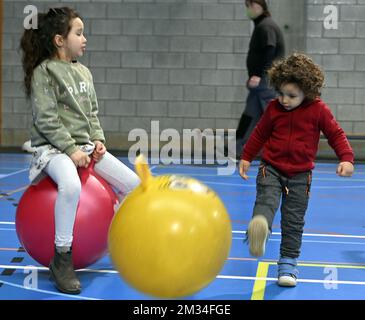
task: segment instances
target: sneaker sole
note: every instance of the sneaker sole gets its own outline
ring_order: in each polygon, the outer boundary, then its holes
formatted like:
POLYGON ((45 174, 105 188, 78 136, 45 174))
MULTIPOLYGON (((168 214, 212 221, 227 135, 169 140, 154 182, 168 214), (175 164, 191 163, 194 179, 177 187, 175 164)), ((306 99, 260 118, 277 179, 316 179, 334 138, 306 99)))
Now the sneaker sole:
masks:
POLYGON ((249 246, 249 250, 251 255, 254 256, 259 257, 264 255, 265 249, 265 244, 268 233, 268 226, 266 218, 262 216, 255 216, 251 221, 248 228, 249 246))
POLYGON ((280 276, 278 280, 278 284, 279 286, 288 287, 295 287, 297 283, 296 279, 290 276, 280 276))

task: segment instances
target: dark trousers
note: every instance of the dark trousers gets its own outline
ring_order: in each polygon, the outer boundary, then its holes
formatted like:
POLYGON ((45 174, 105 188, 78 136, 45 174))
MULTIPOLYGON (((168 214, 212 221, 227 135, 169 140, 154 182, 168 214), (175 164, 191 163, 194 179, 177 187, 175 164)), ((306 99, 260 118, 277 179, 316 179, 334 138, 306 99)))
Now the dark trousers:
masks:
POLYGON ((267 106, 270 101, 276 97, 275 91, 269 87, 267 81, 266 77, 263 77, 260 82, 259 86, 255 88, 248 88, 249 92, 246 101, 246 106, 241 116, 236 132, 237 150, 237 154, 240 155, 242 150, 243 145, 246 143, 252 132, 255 127, 260 119, 267 106))
POLYGON ((253 216, 258 215, 263 215, 267 219, 270 231, 271 231, 275 214, 279 207, 281 199, 281 232, 282 236, 280 248, 280 255, 286 257, 295 258, 299 258, 302 240, 303 228, 305 223, 304 218, 308 205, 312 173, 311 171, 301 173, 289 178, 283 175, 278 170, 263 162, 260 165, 256 181, 257 185, 257 191, 256 200, 253 212, 253 216))

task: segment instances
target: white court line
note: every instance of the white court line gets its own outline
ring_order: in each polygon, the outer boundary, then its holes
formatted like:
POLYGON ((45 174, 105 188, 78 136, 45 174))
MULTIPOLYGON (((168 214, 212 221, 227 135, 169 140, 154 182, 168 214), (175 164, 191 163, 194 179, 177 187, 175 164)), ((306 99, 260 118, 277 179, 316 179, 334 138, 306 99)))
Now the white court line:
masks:
POLYGON ((73 299, 86 300, 100 300, 102 299, 87 297, 78 295, 74 295, 70 296, 69 294, 65 294, 57 292, 46 290, 39 289, 35 288, 27 287, 13 283, 1 280, 0 279, 0 283, 14 287, 16 287, 22 289, 36 292, 49 294, 61 296, 66 297, 69 299, 73 299))
POLYGON ((1 179, 12 176, 12 175, 16 175, 16 174, 24 172, 29 170, 29 168, 25 168, 27 169, 23 169, 9 174, 2 175, 0 178, 1 179))
MULTIPOLYGON (((365 242, 356 242, 332 241, 328 241, 310 240, 302 240, 303 243, 319 243, 336 244, 343 244, 360 245, 365 245, 365 242)), ((231 239, 236 240, 244 240, 247 238, 242 238, 234 237, 231 239)), ((274 241, 278 242, 282 240, 280 239, 268 239, 268 241, 274 241)))
POLYGON ((312 184, 311 188, 314 189, 364 189, 365 187, 365 185, 355 186, 313 186, 312 184))
MULTIPOLYGON (((17 265, 19 266, 11 265, 0 265, 0 270, 1 268, 6 269, 11 269, 30 270, 36 270, 47 271, 50 269, 46 267, 28 265, 26 266, 17 265)), ((77 272, 86 272, 105 273, 119 273, 115 270, 105 269, 78 269, 77 272)), ((2 281, 1 278, 0 281, 2 281)))
MULTIPOLYGON (((330 280, 325 280, 305 279, 297 279, 297 282, 309 283, 313 283, 334 284, 339 284, 360 285, 365 285, 365 282, 359 281, 350 281, 330 280)), ((258 280, 259 281, 273 281, 277 282, 277 278, 256 277, 235 276, 232 276, 218 275, 217 278, 222 279, 246 280, 254 281, 258 280)))
MULTIPOLYGON (((5 170, 11 171, 14 170, 24 170, 18 167, 20 166, 16 167, 9 167, 4 165, 0 167, 2 168, 0 169, 5 170)), ((29 167, 26 168, 29 169, 29 167)))
MULTIPOLYGON (((319 234, 311 233, 303 233, 303 236, 314 237, 327 237, 344 238, 348 238, 365 239, 365 234, 364 236, 360 235, 356 235, 336 234, 331 234, 317 233, 319 234)), ((15 225, 15 222, 12 222, 0 221, 0 224, 9 225, 15 225)), ((245 234, 245 231, 233 230, 232 229, 232 233, 235 234, 245 234)), ((281 232, 273 232, 270 234, 274 235, 278 235, 281 236, 281 232)), ((8 230, 16 230, 14 229, 5 229, 8 230)))
MULTIPOLYGON (((302 240, 302 242, 315 243, 320 243, 339 244, 344 244, 361 245, 365 245, 365 243, 357 242, 332 241, 328 241, 310 240, 302 240)), ((0 231, 16 231, 16 229, 8 228, 0 228, 0 231)), ((243 240, 246 238, 234 237, 231 239, 238 240, 243 240)), ((281 239, 273 239, 271 238, 267 240, 270 241, 281 241, 281 239)))
MULTIPOLYGON (((315 174, 319 173, 320 174, 335 174, 336 170, 327 171, 319 170, 314 169, 313 172, 315 174)), ((365 173, 365 172, 357 171, 356 172, 356 168, 355 167, 355 171, 354 175, 364 175, 365 173)))
MULTIPOLYGON (((194 176, 203 177, 213 177, 218 178, 216 177, 223 178, 229 178, 242 179, 241 176, 237 175, 227 175, 229 176, 223 175, 212 174, 196 173, 191 173, 193 174, 189 174, 189 176, 194 177, 194 176)), ((348 180, 343 180, 346 178, 314 178, 316 177, 312 178, 312 181, 333 181, 342 182, 346 181, 357 182, 365 182, 365 179, 358 179, 352 178, 348 180)), ((257 176, 248 176, 254 178, 257 176)))
MULTIPOLYGON (((229 186, 248 187, 256 187, 256 184, 246 184, 242 179, 242 183, 228 183, 218 182, 206 181, 202 180, 200 181, 208 185, 220 185, 229 186)), ((311 189, 361 189, 365 188, 365 185, 355 186, 313 186, 312 184, 311 189)))
MULTIPOLYGON (((358 235, 354 235, 336 234, 319 234, 307 233, 303 233, 303 236, 320 237, 329 237, 346 238, 350 238, 365 239, 365 236, 358 235)), ((247 232, 243 231, 232 231, 232 233, 244 234, 247 232)), ((279 232, 273 232, 270 234, 275 235, 280 235, 281 237, 281 233, 279 232)))
MULTIPOLYGON (((29 170, 29 168, 25 168, 27 169, 23 169, 7 174, 2 174, 0 175, 0 179, 5 178, 10 176, 15 175, 19 173, 21 173, 29 170)), ((157 167, 158 166, 154 166, 150 168, 151 171, 157 167)))
MULTIPOLYGON (((0 268, 9 269, 13 269, 30 270, 49 270, 49 268, 36 266, 29 266, 31 265, 26 266, 22 266, 6 265, 0 265, 0 268)), ((0 281, 2 281, 1 279, 0 281)))
MULTIPOLYGON (((297 282, 316 283, 340 284, 363 285, 365 285, 365 282, 357 281, 349 281, 327 280, 305 279, 298 279, 297 282)), ((255 280, 264 281, 277 281, 277 278, 255 277, 237 276, 219 275, 215 278, 222 279, 244 280, 257 281, 255 280)), ((35 269, 40 270, 47 270, 49 269, 44 267, 26 266, 16 266, 0 265, 0 268, 16 269, 33 270, 35 269)), ((110 273, 112 274, 119 273, 115 270, 102 270, 86 269, 82 269, 77 271, 88 272, 110 273)), ((29 289, 19 285, 14 285, 25 289, 29 289)), ((45 292, 54 294, 56 293, 49 291, 45 292)), ((86 298, 88 297, 83 297, 86 298)))
MULTIPOLYGON (((24 169, 20 170, 19 170, 15 172, 13 172, 9 174, 2 174, 0 175, 0 179, 1 179, 12 176, 13 175, 15 175, 29 170, 29 168, 24 169)), ((155 166, 154 166, 150 168, 151 171, 157 167, 155 166)))

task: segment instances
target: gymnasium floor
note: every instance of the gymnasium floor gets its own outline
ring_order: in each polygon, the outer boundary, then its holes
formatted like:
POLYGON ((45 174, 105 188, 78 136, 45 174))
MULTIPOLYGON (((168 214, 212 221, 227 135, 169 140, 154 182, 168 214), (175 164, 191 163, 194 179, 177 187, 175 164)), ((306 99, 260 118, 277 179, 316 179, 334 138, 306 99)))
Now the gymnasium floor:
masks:
MULTIPOLYGON (((250 178, 247 182, 243 181, 236 172, 231 176, 218 176, 216 166, 183 166, 177 165, 152 167, 153 175, 170 174, 181 174, 191 176, 205 183, 217 192, 225 204, 232 221, 232 247, 228 260, 218 276, 210 285, 186 300, 335 300, 340 299, 361 300, 365 298, 365 208, 364 204, 365 180, 365 165, 359 164, 355 167, 356 174, 351 178, 340 178, 335 173, 336 163, 318 163, 314 172, 310 205, 307 212, 305 231, 299 265, 300 273, 297 288, 281 288, 276 285, 276 260, 279 254, 280 234, 280 213, 278 212, 274 221, 273 233, 267 244, 265 256, 258 260, 249 255, 247 246, 243 242, 244 233, 250 218, 255 196, 255 179, 258 163, 254 163, 249 174, 250 178)), ((24 252, 17 238, 14 221, 17 204, 28 183, 28 170, 29 154, 15 153, 0 153, 0 299, 23 300, 53 300, 136 299, 140 300, 153 299, 134 290, 124 283, 112 266, 108 256, 86 269, 78 272, 83 288, 82 294, 75 296, 59 293, 48 279, 48 270, 38 264, 24 252)))

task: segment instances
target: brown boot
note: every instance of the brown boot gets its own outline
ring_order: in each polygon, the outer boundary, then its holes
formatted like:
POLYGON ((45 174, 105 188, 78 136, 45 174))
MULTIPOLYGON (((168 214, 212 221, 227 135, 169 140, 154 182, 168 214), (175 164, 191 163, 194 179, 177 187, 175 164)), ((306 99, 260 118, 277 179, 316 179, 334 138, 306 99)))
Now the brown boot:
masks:
POLYGON ((72 259, 72 252, 71 247, 68 252, 59 252, 55 247, 55 254, 50 263, 49 268, 51 276, 51 279, 55 281, 55 284, 58 290, 64 293, 71 294, 79 294, 81 291, 81 285, 78 279, 74 270, 72 259))

